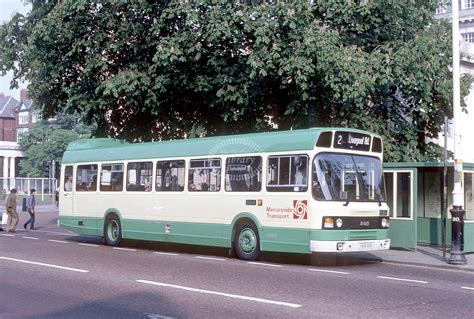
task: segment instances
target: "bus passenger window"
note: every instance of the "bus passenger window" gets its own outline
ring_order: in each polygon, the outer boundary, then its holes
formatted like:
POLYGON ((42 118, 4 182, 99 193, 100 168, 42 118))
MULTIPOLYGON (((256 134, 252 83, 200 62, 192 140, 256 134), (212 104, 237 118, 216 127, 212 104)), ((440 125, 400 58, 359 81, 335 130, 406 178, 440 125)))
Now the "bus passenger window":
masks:
POLYGON ((73 167, 71 166, 66 166, 64 172, 64 191, 69 192, 73 191, 72 190, 73 184, 73 167))
POLYGON ((127 164, 127 176, 126 191, 139 191, 150 192, 151 190, 152 177, 153 163, 151 162, 132 162, 127 164))
POLYGON ((97 189, 97 173, 98 165, 94 164, 89 165, 78 165, 76 173, 76 191, 81 192, 95 192, 97 189))
POLYGON ((226 163, 225 186, 225 190, 229 192, 257 192, 261 191, 262 165, 262 157, 256 156, 251 157, 235 157, 227 158, 226 163))
POLYGON ((185 160, 173 160, 171 161, 161 161, 157 162, 156 173, 156 178, 155 191, 183 191, 185 182, 185 160))
POLYGON ((100 183, 100 191, 123 191, 123 167, 124 167, 123 163, 118 163, 116 164, 104 164, 101 166, 100 183))
POLYGON ((308 188, 308 155, 292 155, 272 156, 268 158, 267 185, 267 191, 278 192, 305 192, 308 188))
POLYGON ((191 160, 190 165, 188 179, 189 177, 188 187, 188 191, 200 191, 204 192, 205 191, 216 192, 220 191, 221 181, 221 160, 214 158, 207 159, 191 160))

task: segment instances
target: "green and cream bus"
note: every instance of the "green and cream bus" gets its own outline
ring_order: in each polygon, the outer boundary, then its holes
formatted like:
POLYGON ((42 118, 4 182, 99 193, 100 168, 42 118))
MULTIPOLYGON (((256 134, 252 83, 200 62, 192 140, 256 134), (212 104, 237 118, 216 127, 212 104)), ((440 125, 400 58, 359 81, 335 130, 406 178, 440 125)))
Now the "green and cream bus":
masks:
POLYGON ((245 261, 258 259, 261 251, 302 253, 323 252, 344 252, 389 249, 391 243, 388 238, 389 218, 382 169, 382 142, 380 136, 360 130, 333 128, 313 128, 300 130, 143 143, 131 143, 110 139, 87 139, 70 143, 62 159, 59 210, 59 226, 79 234, 102 236, 106 244, 116 246, 124 239, 131 239, 225 247, 245 261))

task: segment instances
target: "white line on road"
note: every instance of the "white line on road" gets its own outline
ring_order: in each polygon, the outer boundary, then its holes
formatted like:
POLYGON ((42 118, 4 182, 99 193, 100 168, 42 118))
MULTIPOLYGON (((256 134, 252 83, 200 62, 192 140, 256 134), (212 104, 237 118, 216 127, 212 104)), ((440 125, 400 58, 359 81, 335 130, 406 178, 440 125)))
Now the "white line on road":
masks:
POLYGON ((0 236, 13 237, 15 237, 15 235, 11 234, 0 234, 0 236))
POLYGON ((473 290, 474 290, 474 288, 472 287, 461 287, 462 289, 473 290))
POLYGON ((173 256, 177 256, 180 254, 175 253, 159 252, 153 252, 154 254, 165 255, 173 256))
POLYGON ((255 262, 246 262, 249 264, 259 265, 263 266, 276 267, 282 267, 282 265, 278 265, 265 263, 255 262))
POLYGON ((136 251, 136 249, 129 248, 114 247, 112 248, 116 250, 131 251, 136 251))
POLYGON ((37 240, 40 238, 32 237, 24 236, 21 238, 33 240, 37 240))
POLYGON ((49 240, 47 241, 58 243, 66 244, 69 242, 58 240, 49 240))
POLYGON ((197 256, 195 258, 200 259, 211 260, 220 261, 224 261, 227 260, 223 258, 209 257, 201 256, 197 256))
POLYGON ((72 232, 70 233, 59 232, 43 230, 37 230, 39 229, 35 230, 35 232, 46 233, 48 235, 59 235, 70 236, 75 235, 73 236, 77 235, 73 233, 72 232))
POLYGON ((351 273, 339 271, 326 270, 320 269, 308 269, 309 271, 320 272, 328 273, 341 274, 348 275, 351 273))
POLYGON ((85 270, 67 267, 43 263, 36 262, 25 260, 18 259, 6 257, 0 257, 0 259, 14 261, 22 263, 37 265, 66 270, 78 272, 85 273, 89 272, 89 270, 85 270))
POLYGON ((232 298, 253 301, 258 302, 278 305, 295 308, 301 307, 301 305, 297 304, 290 303, 277 301, 246 296, 226 293, 214 291, 198 289, 189 287, 175 285, 145 280, 137 280, 137 282, 147 284, 164 287, 166 287, 184 290, 194 292, 216 295, 232 298))
POLYGON ((92 247, 99 247, 99 245, 94 244, 80 243, 77 245, 92 247))
POLYGON ((425 284, 429 282, 423 281, 415 280, 399 278, 390 277, 378 276, 377 277, 377 278, 384 279, 399 281, 410 282, 418 283, 422 283, 425 284))

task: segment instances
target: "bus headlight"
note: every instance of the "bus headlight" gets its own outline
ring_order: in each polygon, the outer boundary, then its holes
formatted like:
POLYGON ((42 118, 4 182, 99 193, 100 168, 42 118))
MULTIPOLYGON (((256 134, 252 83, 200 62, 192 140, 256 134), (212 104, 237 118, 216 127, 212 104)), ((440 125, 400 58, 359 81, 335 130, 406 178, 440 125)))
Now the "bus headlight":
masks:
POLYGON ((336 220, 336 224, 337 228, 341 228, 343 224, 343 222, 341 218, 339 218, 336 220))
POLYGON ((334 228, 334 219, 330 217, 325 217, 323 220, 323 227, 326 228, 334 228))
POLYGON ((382 218, 381 222, 381 226, 384 228, 388 228, 390 224, 388 219, 384 218, 382 218))

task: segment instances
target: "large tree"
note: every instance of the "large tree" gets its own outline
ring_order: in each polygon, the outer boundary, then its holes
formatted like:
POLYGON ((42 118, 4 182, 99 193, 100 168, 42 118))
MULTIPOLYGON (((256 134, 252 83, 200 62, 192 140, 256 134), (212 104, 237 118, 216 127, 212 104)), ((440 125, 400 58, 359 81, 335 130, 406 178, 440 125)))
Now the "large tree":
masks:
MULTIPOLYGON (((423 160, 436 158, 438 149, 425 142, 426 137, 436 136, 445 115, 451 115, 450 30, 448 23, 433 18, 438 0, 381 0, 359 1, 342 0, 308 1, 218 1, 166 1, 136 0, 130 1, 32 0, 32 11, 27 16, 17 15, 0 30, 0 71, 15 70, 15 81, 21 78, 29 81, 31 94, 46 116, 60 112, 81 113, 89 123, 98 123, 96 136, 109 136, 135 140, 155 140, 163 138, 178 138, 198 128, 205 128, 207 135, 272 130, 277 125, 278 129, 301 128, 313 126, 344 126, 371 130, 383 136, 388 160, 423 160)), ((464 79, 464 90, 471 80, 464 79)))
POLYGON ((54 160, 59 164, 61 163, 63 154, 69 143, 75 140, 91 137, 91 132, 93 128, 88 126, 83 123, 78 116, 59 116, 53 121, 42 121, 35 123, 33 127, 28 132, 23 135, 19 141, 20 146, 25 156, 19 163, 21 173, 31 177, 43 176, 43 162, 54 160))

